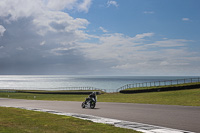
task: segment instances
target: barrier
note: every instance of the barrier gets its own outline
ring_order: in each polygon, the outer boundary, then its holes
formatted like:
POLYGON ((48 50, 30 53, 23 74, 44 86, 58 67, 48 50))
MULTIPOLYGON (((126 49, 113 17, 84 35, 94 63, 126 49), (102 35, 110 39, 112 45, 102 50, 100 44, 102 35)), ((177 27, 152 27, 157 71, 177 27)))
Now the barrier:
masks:
POLYGON ((199 77, 197 78, 181 79, 172 80, 160 81, 146 82, 142 83, 128 84, 125 85, 117 89, 117 92, 119 92, 119 91, 131 88, 147 87, 154 87, 163 86, 172 85, 176 85, 185 83, 189 83, 200 82, 200 78, 199 77))

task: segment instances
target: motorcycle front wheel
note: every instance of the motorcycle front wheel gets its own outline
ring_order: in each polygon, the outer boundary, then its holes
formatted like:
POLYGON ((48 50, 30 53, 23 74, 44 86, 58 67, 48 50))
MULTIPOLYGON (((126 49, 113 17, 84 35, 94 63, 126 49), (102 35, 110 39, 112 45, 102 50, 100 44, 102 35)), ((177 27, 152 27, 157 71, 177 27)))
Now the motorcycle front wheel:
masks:
POLYGON ((90 104, 90 108, 93 109, 95 108, 95 102, 93 102, 90 104))

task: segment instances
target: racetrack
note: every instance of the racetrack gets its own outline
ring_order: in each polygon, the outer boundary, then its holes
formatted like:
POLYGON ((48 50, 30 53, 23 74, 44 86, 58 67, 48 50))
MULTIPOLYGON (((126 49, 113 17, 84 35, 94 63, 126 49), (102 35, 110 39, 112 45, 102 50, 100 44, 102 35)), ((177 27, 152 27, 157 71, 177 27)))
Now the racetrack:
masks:
POLYGON ((4 98, 0 98, 0 106, 24 107, 29 108, 34 108, 54 110, 69 113, 87 114, 97 116, 116 119, 121 120, 136 122, 154 125, 160 126, 177 129, 191 131, 195 132, 200 133, 200 107, 181 106, 161 105, 143 104, 121 103, 108 103, 98 102, 96 108, 94 109, 82 109, 81 106, 81 102, 58 101, 51 101, 33 100, 11 99, 4 98))

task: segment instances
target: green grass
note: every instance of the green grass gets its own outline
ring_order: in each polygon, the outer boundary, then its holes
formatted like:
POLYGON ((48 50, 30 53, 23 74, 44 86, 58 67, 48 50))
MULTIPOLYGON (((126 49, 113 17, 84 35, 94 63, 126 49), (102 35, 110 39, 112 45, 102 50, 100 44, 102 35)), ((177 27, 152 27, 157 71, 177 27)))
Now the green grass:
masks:
POLYGON ((43 112, 30 111, 21 109, 12 108, 0 107, 0 132, 5 133, 75 133, 73 132, 80 133, 86 133, 91 132, 100 133, 104 132, 109 133, 117 132, 115 133, 136 133, 138 132, 132 130, 114 127, 115 126, 110 125, 95 123, 88 121, 66 116, 57 115, 43 112))
POLYGON ((200 106, 200 89, 192 89, 190 90, 171 91, 163 92, 158 92, 146 93, 128 94, 122 94, 118 93, 114 94, 105 94, 101 96, 97 97, 99 98, 99 101, 106 102, 117 102, 130 103, 134 103, 153 104, 157 104, 170 105, 174 105, 193 106, 200 106))
POLYGON ((77 95, 65 94, 67 95, 61 94, 41 94, 25 93, 0 93, 0 97, 8 98, 9 96, 9 98, 20 99, 36 100, 49 100, 64 101, 84 101, 87 96, 88 95, 79 95, 75 94, 77 95))
MULTIPOLYGON (((111 93, 107 93, 100 95, 96 96, 98 97, 97 101, 100 102, 114 102, 131 103, 135 103, 154 104, 175 105, 194 106, 200 106, 200 89, 192 89, 188 90, 171 91, 161 92, 143 93, 131 94, 111 93)), ((87 96, 88 95, 71 95, 51 94, 40 94, 22 93, 0 93, 0 97, 8 98, 8 94, 10 99, 11 98, 24 99, 35 100, 49 100, 68 101, 84 101, 87 96), (35 95, 35 99, 34 98, 35 95)))

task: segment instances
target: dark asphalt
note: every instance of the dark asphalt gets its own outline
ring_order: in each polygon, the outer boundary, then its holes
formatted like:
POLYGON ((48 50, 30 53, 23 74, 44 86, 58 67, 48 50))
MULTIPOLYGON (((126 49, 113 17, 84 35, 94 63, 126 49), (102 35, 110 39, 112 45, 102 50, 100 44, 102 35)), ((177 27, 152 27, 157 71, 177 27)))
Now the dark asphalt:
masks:
POLYGON ((82 109, 81 106, 81 102, 56 101, 50 101, 32 100, 10 99, 8 99, 0 98, 0 106, 24 107, 36 108, 54 110, 60 111, 68 113, 73 113, 86 114, 115 119, 136 122, 143 123, 153 125, 160 126, 177 129, 182 130, 192 131, 195 132, 200 133, 200 107, 180 106, 161 105, 143 104, 121 103, 108 103, 98 102, 96 108, 94 109, 82 109))

